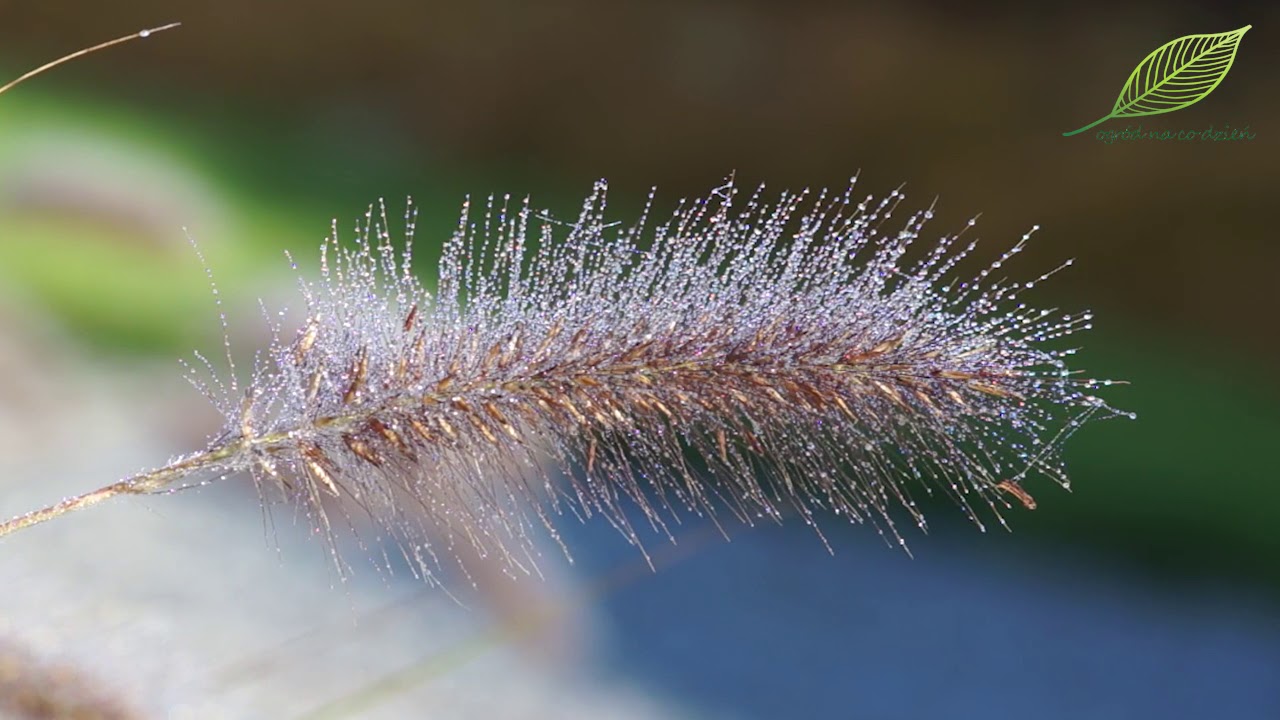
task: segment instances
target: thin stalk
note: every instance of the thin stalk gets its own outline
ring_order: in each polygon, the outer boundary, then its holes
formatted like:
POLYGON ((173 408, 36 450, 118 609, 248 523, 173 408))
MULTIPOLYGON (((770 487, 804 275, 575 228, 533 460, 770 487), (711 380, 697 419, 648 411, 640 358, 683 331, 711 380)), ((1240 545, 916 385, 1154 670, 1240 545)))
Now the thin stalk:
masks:
POLYGON ((136 39, 145 38, 153 34, 179 26, 179 21, 162 26, 143 30, 89 47, 79 50, 47 63, 26 73, 12 81, 0 87, 0 95, 24 81, 66 62, 109 47, 136 39))
POLYGON ((244 445, 241 439, 220 447, 199 453, 155 470, 144 472, 84 494, 65 499, 58 503, 11 519, 0 525, 0 537, 93 505, 120 495, 152 493, 163 489, 177 480, 190 474, 213 466, 241 451, 244 445))

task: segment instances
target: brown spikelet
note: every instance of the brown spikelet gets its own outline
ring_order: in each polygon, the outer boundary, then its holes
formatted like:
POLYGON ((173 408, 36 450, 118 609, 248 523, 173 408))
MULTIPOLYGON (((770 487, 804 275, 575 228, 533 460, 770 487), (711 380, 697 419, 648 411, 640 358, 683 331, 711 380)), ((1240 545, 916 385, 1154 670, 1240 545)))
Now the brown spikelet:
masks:
POLYGON ((365 441, 359 437, 349 434, 344 434, 342 437, 343 442, 354 455, 376 467, 382 467, 383 461, 365 441))
POLYGON ((1037 506, 1036 502, 1032 496, 1024 490, 1018 482, 1013 480, 1006 480, 997 484, 996 488, 1012 495, 1020 501, 1027 510, 1034 510, 1037 506))
POLYGON ((404 438, 394 429, 386 424, 377 417, 371 417, 368 421, 368 427, 375 435, 389 443, 396 450, 407 459, 411 460, 414 459, 414 453, 404 438))
POLYGON ((366 349, 362 347, 357 351, 350 370, 348 374, 350 379, 342 398, 343 404, 350 404, 355 401, 366 381, 368 369, 368 361, 366 349))
POLYGON ((403 332, 407 334, 412 331, 416 318, 418 310, 417 304, 415 302, 410 308, 405 317, 402 327, 403 332))
POLYGON ((314 317, 308 320, 306 327, 300 333, 295 349, 295 360, 300 365, 305 363, 309 354, 314 346, 319 332, 319 325, 314 317))
POLYGON ((302 444, 301 452, 305 466, 313 479, 323 485, 325 489, 334 497, 340 497, 338 486, 330 469, 332 467, 329 459, 321 448, 312 444, 302 444))

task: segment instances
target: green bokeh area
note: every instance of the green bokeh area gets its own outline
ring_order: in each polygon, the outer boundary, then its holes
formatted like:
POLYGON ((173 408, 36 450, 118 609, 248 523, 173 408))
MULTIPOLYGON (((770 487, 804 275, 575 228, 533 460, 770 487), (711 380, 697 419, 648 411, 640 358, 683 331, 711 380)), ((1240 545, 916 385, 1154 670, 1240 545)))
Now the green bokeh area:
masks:
POLYGON ((0 211, 0 281, 52 311, 73 335, 97 351, 135 353, 170 352, 208 338, 210 331, 192 318, 213 319, 211 290, 197 253, 188 241, 182 217, 167 218, 171 223, 142 228, 113 214, 112 202, 135 195, 144 206, 147 192, 165 187, 130 186, 128 177, 113 177, 103 158, 81 155, 55 156, 46 163, 31 154, 43 148, 59 151, 58 137, 64 136, 83 150, 100 141, 118 157, 127 157, 132 149, 145 149, 162 182, 166 174, 190 181, 195 192, 206 192, 209 205, 225 198, 237 208, 235 223, 226 224, 220 237, 200 240, 202 227, 189 229, 228 292, 259 277, 268 255, 280 256, 269 240, 285 218, 241 200, 231 191, 235 182, 207 158, 206 150, 172 126, 136 111, 69 101, 43 93, 15 92, 1 100, 4 132, 0 134, 0 167, 8 174, 6 204, 0 211), (29 192, 16 166, 42 173, 44 190, 29 192), (110 192, 113 198, 85 208, 82 195, 110 192), (89 171, 67 170, 82 163, 89 171))
POLYGON ((0 271, 6 284, 17 284, 46 304, 78 337, 91 344, 115 350, 157 352, 179 347, 196 339, 189 321, 209 309, 209 288, 173 271, 169 262, 158 262, 150 252, 131 251, 109 233, 75 224, 47 222, 6 223, 6 235, 23 238, 21 242, 0 242, 0 271))
MULTIPOLYGON (((0 134, 0 173, 14 157, 29 153, 33 137, 46 144, 61 131, 83 146, 101 141, 118 158, 127 158, 131 149, 144 150, 149 162, 190 183, 206 204, 217 207, 219 222, 208 228, 176 215, 148 228, 131 227, 114 217, 76 206, 74 197, 65 213, 57 211, 58 198, 36 197, 34 209, 19 199, 0 209, 0 281, 53 310, 74 334, 98 349, 128 353, 171 353, 218 335, 210 284, 201 263, 202 255, 230 307, 251 305, 256 295, 279 285, 290 271, 286 251, 292 252, 303 269, 315 266, 315 251, 336 218, 340 235, 351 238, 355 221, 384 195, 392 227, 400 227, 409 190, 426 191, 414 199, 423 235, 437 242, 424 242, 414 265, 423 272, 438 250, 438 240, 456 224, 460 193, 440 193, 435 183, 401 157, 384 154, 345 155, 343 138, 305 137, 236 117, 163 118, 79 92, 68 96, 24 89, 0 100, 5 133, 0 134)), ((70 185, 110 186, 129 182, 109 176, 100 157, 71 157, 94 167, 70 185)), ((145 198, 147 186, 129 190, 145 198)))
MULTIPOLYGON (((1105 318, 1105 329, 1071 339, 1086 345, 1076 360, 1092 374, 1128 380, 1105 394, 1116 407, 1138 413, 1136 422, 1118 419, 1088 426, 1071 440, 1066 454, 1075 485, 1070 495, 1044 482, 1029 488, 1040 502, 1037 512, 1011 511, 1010 521, 1022 542, 1068 543, 1115 563, 1177 579, 1211 576, 1249 577, 1272 593, 1280 591, 1280 490, 1273 456, 1280 425, 1274 411, 1280 396, 1262 365, 1214 354, 1191 355, 1178 336, 1142 333, 1115 312, 1105 318)), ((308 268, 333 216, 346 231, 368 203, 384 195, 397 225, 404 195, 413 193, 420 209, 418 269, 430 283, 429 265, 452 227, 463 192, 522 187, 536 189, 539 202, 569 209, 588 183, 550 188, 516 168, 490 168, 464 176, 372 140, 366 153, 351 152, 349 138, 314 133, 301 135, 243 117, 168 118, 112 106, 100 99, 25 90, 0 99, 0 160, 18 150, 28 130, 86 116, 103 136, 148 144, 175 158, 216 193, 225 210, 224 236, 200 240, 226 297, 235 297, 239 308, 252 308, 251 293, 286 284, 289 270, 281 252, 288 249, 308 268)), ((128 229, 101 225, 85 217, 68 218, 7 208, 0 217, 0 282, 45 307, 92 353, 152 353, 174 357, 213 347, 219 331, 205 274, 176 222, 164 251, 136 243, 128 229)), ((1046 299, 1077 307, 1089 298, 1049 294, 1046 299)), ((956 511, 939 508, 931 518, 956 511)))

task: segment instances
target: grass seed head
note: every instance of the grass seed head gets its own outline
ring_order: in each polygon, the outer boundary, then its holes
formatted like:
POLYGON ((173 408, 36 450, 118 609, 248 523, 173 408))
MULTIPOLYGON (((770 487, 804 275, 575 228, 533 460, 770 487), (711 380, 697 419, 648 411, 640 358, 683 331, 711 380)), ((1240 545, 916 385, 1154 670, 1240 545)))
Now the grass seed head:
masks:
POLYGON ((482 557, 495 554, 522 571, 533 567, 532 534, 554 530, 559 515, 602 515, 638 545, 633 517, 663 531, 676 513, 732 514, 747 523, 828 512, 870 522, 899 544, 898 517, 925 525, 912 493, 938 490, 954 498, 978 525, 1016 502, 1035 507, 1025 485, 1036 475, 1067 485, 1058 449, 1086 420, 1118 414, 1092 392, 1102 383, 1073 375, 1055 341, 1089 327, 1091 316, 1030 308, 1020 297, 1046 276, 1016 283, 994 277, 1028 237, 967 282, 952 278, 954 266, 974 248, 957 233, 918 247, 931 210, 918 211, 893 231, 889 222, 903 197, 898 191, 879 201, 854 192, 742 193, 731 182, 679 207, 669 220, 651 228, 648 205, 638 224, 624 228, 606 220, 606 185, 601 181, 586 199, 576 221, 561 224, 508 197, 490 197, 479 212, 467 201, 456 230, 444 248, 434 295, 410 271, 415 211, 405 213, 406 241, 397 250, 382 207, 365 215, 352 242, 325 241, 318 278, 298 281, 308 319, 293 333, 280 329, 248 387, 216 399, 228 422, 214 446, 238 445, 216 469, 250 471, 259 485, 300 502, 323 530, 334 510, 363 513, 404 543, 406 555, 430 575, 438 549, 469 542, 482 557))

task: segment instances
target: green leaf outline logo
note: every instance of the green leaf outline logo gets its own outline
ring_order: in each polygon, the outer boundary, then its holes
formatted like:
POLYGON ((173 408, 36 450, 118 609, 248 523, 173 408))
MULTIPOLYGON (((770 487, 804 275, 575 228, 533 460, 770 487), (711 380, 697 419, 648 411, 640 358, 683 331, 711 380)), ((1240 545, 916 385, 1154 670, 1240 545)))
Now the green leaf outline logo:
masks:
POLYGON ((1203 99, 1220 84, 1233 64, 1242 37, 1253 25, 1247 25, 1239 29, 1221 33, 1184 36, 1166 43, 1152 52, 1133 70, 1121 91, 1111 112, 1097 121, 1073 131, 1062 133, 1064 137, 1075 135, 1113 118, 1150 116, 1183 109, 1203 99))

